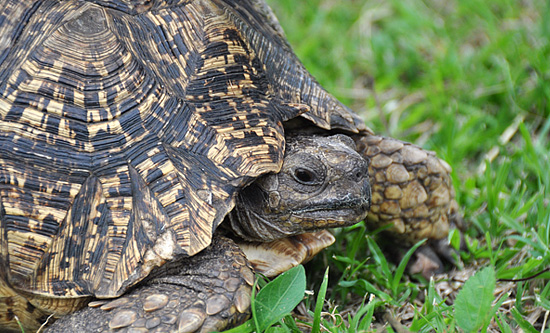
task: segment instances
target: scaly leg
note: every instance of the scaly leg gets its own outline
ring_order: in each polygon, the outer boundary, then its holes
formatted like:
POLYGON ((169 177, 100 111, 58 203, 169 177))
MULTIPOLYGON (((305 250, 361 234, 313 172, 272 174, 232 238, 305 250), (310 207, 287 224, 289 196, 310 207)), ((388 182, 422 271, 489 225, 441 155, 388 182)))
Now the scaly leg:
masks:
POLYGON ((241 324, 249 317, 250 299, 254 276, 246 257, 234 242, 224 237, 215 237, 209 247, 193 257, 185 258, 166 265, 154 272, 144 281, 128 293, 115 300, 100 300, 92 302, 85 308, 62 318, 49 327, 49 332, 99 332, 114 329, 118 332, 203 332, 220 331, 241 324))
MULTIPOLYGON (((371 179, 372 191, 372 204, 367 219, 367 224, 372 230, 391 224, 386 233, 390 239, 397 243, 409 246, 425 238, 432 242, 440 243, 433 250, 445 259, 450 258, 450 247, 440 247, 441 240, 447 237, 450 228, 456 227, 463 228, 463 221, 455 197, 455 193, 450 176, 451 168, 447 163, 437 157, 433 152, 427 151, 415 145, 394 139, 371 135, 356 137, 357 150, 360 154, 369 160, 369 175, 371 179)), ((424 261, 420 267, 414 268, 414 263, 412 270, 422 271, 425 276, 431 275, 439 270, 441 263, 434 259, 433 264, 428 264, 424 261)), ((433 257, 429 255, 422 256, 422 260, 433 257)))

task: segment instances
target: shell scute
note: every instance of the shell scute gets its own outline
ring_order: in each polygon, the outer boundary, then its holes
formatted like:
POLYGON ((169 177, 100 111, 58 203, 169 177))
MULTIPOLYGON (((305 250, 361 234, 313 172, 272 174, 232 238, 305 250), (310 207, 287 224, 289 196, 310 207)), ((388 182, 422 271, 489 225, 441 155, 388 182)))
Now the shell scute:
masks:
POLYGON ((304 111, 298 109, 289 115, 274 109, 267 94, 269 84, 261 61, 234 24, 218 7, 199 2, 127 14, 104 7, 75 1, 56 5, 42 3, 40 8, 6 6, 29 17, 26 22, 3 24, 1 29, 11 36, 9 48, 0 51, 3 56, 0 75, 6 78, 0 86, 0 140, 3 144, 0 153, 0 194, 2 227, 7 231, 2 250, 9 260, 9 276, 20 281, 31 281, 30 286, 22 282, 21 286, 36 293, 63 296, 97 295, 116 296, 177 253, 192 255, 208 245, 214 229, 232 206, 235 192, 256 176, 280 168, 284 138, 282 121, 304 111))

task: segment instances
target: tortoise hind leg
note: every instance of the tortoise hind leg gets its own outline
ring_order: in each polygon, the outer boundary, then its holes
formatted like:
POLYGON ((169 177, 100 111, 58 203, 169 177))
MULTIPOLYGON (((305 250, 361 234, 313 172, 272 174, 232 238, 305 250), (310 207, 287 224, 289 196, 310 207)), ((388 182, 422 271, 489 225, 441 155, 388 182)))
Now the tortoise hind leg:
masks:
POLYGON ((147 280, 116 300, 90 302, 88 307, 62 318, 49 327, 50 332, 96 332, 119 328, 121 333, 127 331, 136 332, 203 332, 220 331, 243 323, 249 316, 250 298, 254 276, 243 253, 230 239, 215 237, 212 245, 197 255, 167 264, 151 274, 147 280))

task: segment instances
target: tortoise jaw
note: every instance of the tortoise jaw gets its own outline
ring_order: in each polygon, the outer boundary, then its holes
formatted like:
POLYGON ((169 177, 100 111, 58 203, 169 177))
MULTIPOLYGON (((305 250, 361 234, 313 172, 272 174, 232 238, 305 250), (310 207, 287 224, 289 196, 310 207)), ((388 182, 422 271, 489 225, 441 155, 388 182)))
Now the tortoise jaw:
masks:
POLYGON ((307 206, 282 213, 268 214, 253 211, 254 206, 244 204, 238 205, 228 216, 227 222, 223 225, 233 232, 237 237, 250 242, 268 242, 275 241, 306 233, 316 232, 323 229, 350 226, 363 220, 367 215, 370 203, 370 196, 366 196, 365 199, 343 201, 337 204, 326 204, 307 206))
POLYGON ((347 198, 329 199, 324 199, 318 202, 308 202, 304 205, 291 210, 291 219, 299 220, 301 224, 305 226, 304 230, 308 230, 323 228, 340 227, 352 225, 365 219, 370 208, 371 200, 370 184, 366 180, 359 194, 347 194, 347 198))
POLYGON ((328 228, 344 227, 353 225, 365 219, 368 212, 368 205, 361 205, 358 206, 334 209, 317 208, 317 209, 312 208, 305 211, 295 212, 290 216, 290 222, 299 223, 303 231, 310 231, 328 228))
MULTIPOLYGON (((324 212, 331 212, 336 213, 341 211, 344 212, 351 210, 362 215, 363 212, 367 212, 370 207, 370 201, 366 195, 363 197, 354 199, 344 200, 333 200, 329 201, 321 202, 315 205, 310 205, 302 207, 292 210, 292 215, 308 215, 309 213, 324 212)), ((342 215, 346 215, 345 213, 342 215)))

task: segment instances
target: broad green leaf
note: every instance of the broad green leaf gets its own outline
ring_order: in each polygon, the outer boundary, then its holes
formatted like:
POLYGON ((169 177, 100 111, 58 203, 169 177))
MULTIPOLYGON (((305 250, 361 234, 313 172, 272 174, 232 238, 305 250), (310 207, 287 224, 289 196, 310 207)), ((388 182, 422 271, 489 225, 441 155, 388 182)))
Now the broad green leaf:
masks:
POLYGON ((280 275, 259 291, 255 298, 255 317, 258 331, 263 331, 281 319, 296 307, 303 298, 305 291, 306 284, 305 269, 300 265, 280 275))
POLYGON ((468 279, 458 294, 454 303, 455 309, 455 316, 458 326, 466 332, 476 332, 492 319, 492 303, 494 299, 494 291, 496 283, 495 271, 493 267, 489 266, 478 272, 468 279))

